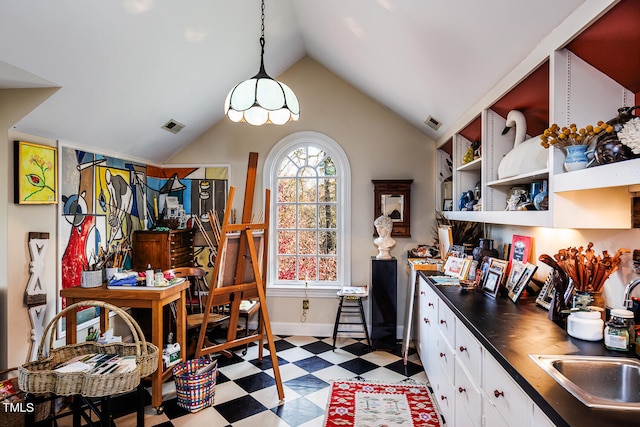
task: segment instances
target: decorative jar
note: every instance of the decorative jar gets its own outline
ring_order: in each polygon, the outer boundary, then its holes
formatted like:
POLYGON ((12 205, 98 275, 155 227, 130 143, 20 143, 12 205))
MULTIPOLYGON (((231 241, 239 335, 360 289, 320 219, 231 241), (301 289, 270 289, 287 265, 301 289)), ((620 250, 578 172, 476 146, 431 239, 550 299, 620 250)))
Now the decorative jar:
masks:
POLYGON ((570 145, 565 147, 566 151, 566 157, 564 162, 564 166, 567 172, 583 169, 586 168, 589 162, 586 152, 588 145, 570 145))
POLYGON ((478 261, 480 264, 485 256, 490 257, 498 257, 498 252, 493 246, 493 240, 491 239, 480 238, 479 242, 477 247, 473 249, 472 255, 474 260, 478 261))

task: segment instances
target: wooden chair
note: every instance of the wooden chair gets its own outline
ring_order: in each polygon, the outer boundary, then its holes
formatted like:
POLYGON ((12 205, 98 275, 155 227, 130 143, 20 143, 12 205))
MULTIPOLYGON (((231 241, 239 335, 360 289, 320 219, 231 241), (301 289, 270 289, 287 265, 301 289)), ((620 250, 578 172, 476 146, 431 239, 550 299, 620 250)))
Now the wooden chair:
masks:
MULTIPOLYGON (((198 329, 202 326, 209 288, 206 278, 207 272, 201 268, 193 267, 181 267, 164 271, 165 276, 176 277, 182 277, 190 281, 191 285, 187 291, 187 306, 188 312, 186 322, 187 335, 190 331, 198 329)), ((229 314, 225 312, 224 307, 217 307, 213 306, 207 320, 207 332, 215 328, 220 326, 230 318, 229 314)), ((191 339, 186 354, 191 357, 195 352, 195 341, 193 344, 193 350, 191 350, 191 339)))

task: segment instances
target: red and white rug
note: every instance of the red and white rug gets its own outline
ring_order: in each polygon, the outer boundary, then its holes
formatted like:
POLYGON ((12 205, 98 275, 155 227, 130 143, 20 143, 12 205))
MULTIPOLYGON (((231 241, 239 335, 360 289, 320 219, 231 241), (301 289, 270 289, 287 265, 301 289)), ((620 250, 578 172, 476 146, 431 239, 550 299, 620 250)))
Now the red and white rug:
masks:
POLYGON ((363 427, 410 427, 442 427, 441 419, 432 402, 431 396, 426 385, 422 384, 406 383, 390 384, 362 381, 336 381, 332 383, 324 427, 350 426, 363 427))

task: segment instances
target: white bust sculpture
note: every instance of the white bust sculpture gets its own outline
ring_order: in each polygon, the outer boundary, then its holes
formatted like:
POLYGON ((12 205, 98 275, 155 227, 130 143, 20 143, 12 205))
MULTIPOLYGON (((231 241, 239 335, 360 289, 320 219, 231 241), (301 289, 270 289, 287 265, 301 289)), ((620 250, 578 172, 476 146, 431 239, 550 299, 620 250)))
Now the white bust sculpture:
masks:
POLYGON ((379 236, 373 241, 378 247, 378 254, 375 259, 388 259, 392 258, 390 254, 390 249, 397 243, 391 236, 393 225, 392 219, 388 216, 382 215, 375 219, 374 224, 379 236))

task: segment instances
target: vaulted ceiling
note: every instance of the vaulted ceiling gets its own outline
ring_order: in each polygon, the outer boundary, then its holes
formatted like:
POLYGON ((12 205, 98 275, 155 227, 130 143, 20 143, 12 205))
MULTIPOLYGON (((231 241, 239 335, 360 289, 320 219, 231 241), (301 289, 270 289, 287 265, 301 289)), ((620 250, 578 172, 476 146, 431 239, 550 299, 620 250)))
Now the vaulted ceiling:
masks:
MULTIPOLYGON (((223 103, 232 86, 254 75, 259 68, 260 0, 0 0, 0 88, 61 87, 58 91, 15 125, 17 131, 60 140, 76 146, 100 149, 157 163, 168 158, 223 118, 223 103), (187 127, 175 135, 160 128, 172 118, 187 127)), ((265 63, 267 71, 276 78, 306 54, 363 92, 398 114, 435 140, 510 71, 584 0, 265 0, 265 63), (443 124, 437 132, 423 123, 430 114, 443 124)))

